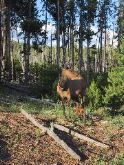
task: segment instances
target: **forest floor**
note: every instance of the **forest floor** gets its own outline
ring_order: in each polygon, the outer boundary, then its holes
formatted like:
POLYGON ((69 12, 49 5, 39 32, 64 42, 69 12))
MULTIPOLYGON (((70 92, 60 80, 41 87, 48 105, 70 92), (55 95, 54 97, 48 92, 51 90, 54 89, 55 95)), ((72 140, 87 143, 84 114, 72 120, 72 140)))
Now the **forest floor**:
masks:
POLYGON ((106 164, 111 165, 124 165, 124 116, 105 117, 95 121, 93 123, 89 120, 87 121, 85 127, 81 119, 75 118, 75 116, 71 116, 70 118, 66 119, 62 114, 61 106, 58 103, 56 107, 45 106, 38 104, 34 102, 22 102, 24 103, 17 102, 17 95, 9 94, 5 94, 0 96, 0 98, 5 98, 12 101, 16 100, 15 102, 10 104, 2 103, 0 105, 0 164, 3 165, 76 165, 80 164, 85 165, 102 165, 106 164), (65 134, 63 134, 63 138, 68 141, 75 145, 82 155, 82 161, 78 162, 74 159, 60 146, 47 134, 42 134, 40 130, 34 126, 33 126, 31 122, 26 119, 19 111, 20 105, 24 107, 24 109, 33 115, 41 124, 43 120, 53 120, 57 123, 65 126, 72 127, 77 131, 98 140, 111 146, 110 148, 106 149, 89 144, 86 141, 80 140, 74 137, 69 137, 65 134))

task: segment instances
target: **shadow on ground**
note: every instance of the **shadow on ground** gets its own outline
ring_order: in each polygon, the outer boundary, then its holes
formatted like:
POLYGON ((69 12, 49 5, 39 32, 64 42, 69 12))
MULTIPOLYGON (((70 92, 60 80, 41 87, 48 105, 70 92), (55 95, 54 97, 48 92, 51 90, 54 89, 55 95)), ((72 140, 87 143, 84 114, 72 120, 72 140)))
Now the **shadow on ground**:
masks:
POLYGON ((5 139, 4 135, 0 135, 0 161, 6 161, 10 160, 11 156, 8 150, 7 144, 8 145, 6 141, 3 139, 5 139))

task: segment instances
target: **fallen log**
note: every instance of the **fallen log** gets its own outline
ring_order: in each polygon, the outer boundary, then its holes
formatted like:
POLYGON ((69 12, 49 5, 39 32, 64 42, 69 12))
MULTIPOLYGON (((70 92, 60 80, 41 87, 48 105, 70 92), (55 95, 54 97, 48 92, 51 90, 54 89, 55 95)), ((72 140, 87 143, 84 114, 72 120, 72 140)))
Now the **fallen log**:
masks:
POLYGON ((102 143, 91 138, 86 136, 87 135, 83 135, 72 130, 65 127, 61 125, 52 123, 52 127, 56 128, 67 133, 71 134, 71 135, 76 137, 80 139, 88 142, 100 147, 107 148, 109 147, 109 145, 102 143))
POLYGON ((42 132, 45 132, 51 137, 60 145, 65 149, 67 153, 73 157, 73 158, 77 160, 81 160, 81 156, 73 151, 67 144, 54 133, 52 129, 51 130, 44 126, 40 124, 29 114, 21 108, 21 112, 27 119, 31 121, 34 125, 42 130, 42 132))
POLYGON ((42 132, 47 132, 47 129, 49 129, 40 124, 29 114, 21 108, 21 112, 27 119, 31 121, 34 125, 42 130, 42 132))

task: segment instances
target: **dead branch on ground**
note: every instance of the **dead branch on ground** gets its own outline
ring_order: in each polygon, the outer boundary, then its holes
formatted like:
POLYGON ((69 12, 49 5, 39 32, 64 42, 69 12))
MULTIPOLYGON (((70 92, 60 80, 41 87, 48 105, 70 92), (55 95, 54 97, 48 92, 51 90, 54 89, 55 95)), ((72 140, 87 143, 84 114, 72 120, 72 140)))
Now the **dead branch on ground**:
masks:
POLYGON ((72 150, 67 144, 54 133, 52 129, 48 129, 48 128, 38 123, 31 115, 26 112, 21 108, 21 112, 27 119, 31 121, 34 125, 42 130, 42 132, 45 132, 51 137, 60 145, 65 149, 67 153, 71 155, 74 159, 81 160, 81 159, 80 155, 79 155, 72 150))
POLYGON ((60 130, 70 134, 82 140, 84 140, 95 145, 100 147, 107 148, 109 147, 109 145, 99 142, 93 139, 88 137, 85 135, 83 135, 74 131, 63 126, 58 124, 54 124, 51 126, 60 130))

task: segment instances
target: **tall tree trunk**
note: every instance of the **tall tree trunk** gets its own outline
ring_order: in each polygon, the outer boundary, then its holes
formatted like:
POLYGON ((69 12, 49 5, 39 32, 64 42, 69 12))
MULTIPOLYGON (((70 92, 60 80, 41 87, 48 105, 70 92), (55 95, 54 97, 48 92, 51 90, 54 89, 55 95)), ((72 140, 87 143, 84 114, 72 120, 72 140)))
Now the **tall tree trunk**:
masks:
POLYGON ((22 59, 23 63, 22 67, 23 73, 23 79, 25 84, 28 84, 29 82, 29 62, 30 48, 30 34, 28 33, 29 34, 25 33, 24 39, 23 50, 22 58, 24 59, 22 59))
POLYGON ((70 27, 68 25, 68 62, 70 59, 70 27))
POLYGON ((95 55, 95 69, 94 70, 96 74, 98 71, 98 67, 97 62, 98 64, 97 56, 97 52, 95 55))
POLYGON ((21 54, 22 67, 23 75, 23 81, 25 81, 25 69, 26 71, 25 66, 26 61, 25 63, 26 59, 25 58, 26 54, 25 56, 26 52, 26 34, 24 34, 24 41, 23 46, 23 50, 21 54))
POLYGON ((52 54, 53 47, 52 43, 53 39, 52 36, 52 32, 51 35, 51 63, 52 65, 53 57, 53 52, 52 54))
POLYGON ((2 10, 1 5, 2 5, 0 0, 0 80, 1 82, 2 74, 2 59, 3 55, 2 42, 2 11, 1 8, 2 10))
MULTIPOLYGON (((27 84, 29 83, 29 63, 30 49, 30 40, 31 36, 30 38, 30 32, 25 32, 25 41, 24 45, 25 43, 24 47, 25 45, 24 50, 24 62, 25 60, 24 65, 25 63, 24 68, 24 83, 27 84)), ((32 3, 31 5, 31 0, 29 2, 29 8, 28 13, 29 11, 28 15, 29 14, 27 19, 28 19, 29 22, 31 19, 31 9, 32 5, 31 7, 32 3)))
POLYGON ((63 51, 63 64, 65 64, 66 60, 66 51, 65 38, 65 29, 63 32, 62 39, 62 43, 63 47, 62 45, 63 51))
POLYGON ((5 1, 3 0, 0 1, 1 18, 1 22, 2 24, 0 32, 1 34, 0 33, 1 40, 0 38, 1 45, 0 43, 1 51, 0 59, 1 63, 1 77, 4 79, 11 80, 12 71, 11 62, 11 44, 10 27, 10 5, 9 1, 8 4, 5 4, 5 1))
POLYGON ((124 1, 123 0, 119 0, 119 4, 118 17, 118 50, 121 54, 121 41, 124 34, 124 29, 123 31, 124 27, 124 22, 123 24, 124 17, 124 1))
POLYGON ((82 0, 79 2, 83 5, 81 6, 80 4, 79 8, 80 6, 80 17, 79 22, 80 20, 79 34, 79 58, 78 56, 79 64, 79 72, 81 73, 82 68, 83 64, 83 41, 84 37, 83 39, 84 36, 83 29, 84 31, 83 26, 84 28, 83 24, 84 24, 83 12, 84 0, 82 0))
POLYGON ((30 49, 30 33, 27 34, 27 39, 26 50, 25 63, 25 83, 28 84, 29 82, 29 63, 30 49))
MULTIPOLYGON (((45 31, 47 34, 47 18, 48 20, 47 12, 47 8, 48 8, 47 4, 47 0, 46 1, 45 5, 46 3, 46 7, 45 11, 46 9, 45 20, 45 31)), ((47 35, 45 35, 45 46, 47 43, 47 35)))
POLYGON ((12 33, 11 46, 11 62, 12 74, 11 76, 13 77, 11 77, 13 82, 14 79, 14 64, 13 51, 13 43, 14 45, 13 40, 13 35, 12 33))
POLYGON ((100 72, 102 72, 102 62, 103 52, 102 54, 103 48, 103 41, 102 43, 103 39, 103 29, 101 29, 100 34, 100 49, 99 60, 100 72))
POLYGON ((3 80, 4 78, 5 80, 5 57, 6 43, 6 8, 4 0, 1 0, 1 4, 2 18, 2 25, 3 23, 2 30, 2 74, 1 72, 2 76, 1 74, 3 80))
POLYGON ((66 35, 65 37, 66 33, 66 22, 65 24, 66 20, 66 0, 64 0, 63 7, 63 15, 62 22, 63 26, 62 31, 62 47, 63 57, 62 59, 63 61, 62 60, 63 66, 66 62, 66 35))
MULTIPOLYGON (((83 40, 82 42, 81 38, 79 38, 79 51, 78 55, 79 65, 79 70, 80 74, 81 74, 83 63, 83 40)), ((81 36, 80 35, 80 37, 81 37, 81 36)))
POLYGON ((70 36, 71 34, 70 41, 70 48, 71 50, 70 49, 71 53, 71 66, 73 70, 74 68, 74 33, 72 28, 71 31, 70 36))
POLYGON ((73 30, 72 26, 73 26, 71 22, 70 33, 70 54, 71 58, 70 56, 71 60, 70 58, 71 62, 71 68, 74 69, 74 37, 73 30))
POLYGON ((90 77, 90 39, 87 39, 87 66, 86 70, 87 74, 87 85, 89 85, 90 77))
POLYGON ((56 63, 59 68, 60 63, 59 65, 60 55, 60 2, 61 1, 57 0, 57 46, 56 59, 56 63))
POLYGON ((6 47, 5 45, 6 49, 6 52, 5 50, 6 53, 5 52, 6 59, 6 70, 8 74, 7 78, 8 78, 9 81, 12 80, 12 69, 11 54, 11 42, 10 27, 10 3, 7 4, 6 13, 6 47))
POLYGON ((98 57, 97 62, 98 70, 98 74, 100 71, 100 35, 98 38, 98 57))
POLYGON ((104 51, 102 63, 102 72, 105 72, 106 70, 106 43, 107 35, 106 28, 105 28, 104 41, 104 51))

